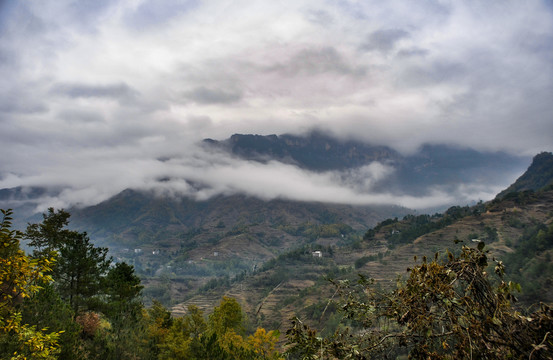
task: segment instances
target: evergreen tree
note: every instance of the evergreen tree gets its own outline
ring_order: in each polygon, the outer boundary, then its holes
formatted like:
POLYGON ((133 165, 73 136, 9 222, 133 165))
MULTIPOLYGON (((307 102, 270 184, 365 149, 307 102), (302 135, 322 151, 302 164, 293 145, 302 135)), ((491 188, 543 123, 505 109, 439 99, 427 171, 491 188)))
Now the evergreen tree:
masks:
POLYGON ((98 297, 101 286, 101 279, 109 268, 111 260, 107 258, 108 249, 94 246, 85 232, 72 231, 66 228, 69 222, 70 214, 63 210, 55 211, 50 207, 47 214, 43 214, 43 222, 39 224, 29 224, 25 233, 25 239, 30 240, 29 245, 35 247, 33 255, 36 259, 57 254, 57 264, 53 268, 52 274, 56 288, 62 300, 67 301, 73 310, 75 317, 80 312, 98 307, 98 297))
POLYGON ((99 304, 98 296, 101 289, 101 277, 105 274, 109 267, 111 260, 106 258, 108 250, 107 248, 96 247, 91 243, 89 238, 86 233, 82 233, 71 231, 68 235, 65 242, 59 246, 59 254, 58 265, 56 266, 54 276, 58 290, 62 299, 68 302, 75 314, 87 310, 97 308, 99 304))
POLYGON ((133 266, 127 264, 123 262, 117 264, 111 268, 103 281, 104 285, 104 290, 106 295, 103 307, 103 312, 107 317, 111 323, 109 343, 111 351, 107 354, 106 359, 113 359, 132 358, 143 350, 137 345, 145 332, 142 320, 142 316, 143 306, 141 300, 141 291, 143 287, 140 284, 140 279, 135 275, 133 266))
POLYGON ((36 258, 48 256, 53 252, 59 250, 60 246, 67 241, 67 238, 70 232, 66 227, 68 225, 70 214, 63 210, 54 211, 54 208, 49 208, 47 213, 42 214, 43 222, 36 224, 28 224, 25 234, 25 239, 29 241, 29 246, 34 247, 33 256, 36 258))
POLYGON ((106 295, 104 308, 104 312, 113 322, 124 321, 124 318, 131 318, 135 320, 138 318, 142 310, 141 293, 143 288, 140 278, 135 275, 133 266, 123 262, 117 263, 114 267, 110 268, 106 276, 103 280, 103 290, 106 295))

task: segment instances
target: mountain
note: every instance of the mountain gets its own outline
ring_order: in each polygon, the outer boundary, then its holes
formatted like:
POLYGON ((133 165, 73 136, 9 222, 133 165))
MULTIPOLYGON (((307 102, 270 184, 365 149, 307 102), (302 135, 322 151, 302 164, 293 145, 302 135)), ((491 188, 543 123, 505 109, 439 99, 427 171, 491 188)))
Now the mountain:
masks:
POLYGON ((71 227, 88 233, 97 245, 109 247, 111 255, 119 261, 125 261, 133 265, 147 286, 145 292, 148 297, 171 301, 193 293, 213 279, 219 277, 232 277, 259 266, 290 249, 295 249, 308 244, 318 244, 322 246, 336 246, 358 240, 368 228, 384 218, 402 216, 411 211, 397 206, 374 206, 368 207, 278 200, 266 201, 242 195, 220 196, 204 201, 197 201, 187 198, 173 198, 161 197, 149 192, 126 190, 116 196, 95 206, 79 209, 71 209, 71 227))
POLYGON ((384 146, 374 146, 354 141, 347 141, 343 142, 318 132, 314 132, 304 137, 289 135, 270 135, 266 136, 247 134, 234 134, 228 139, 220 142, 212 139, 205 139, 204 144, 225 150, 243 159, 259 161, 277 160, 283 162, 297 165, 302 168, 316 171, 341 170, 359 167, 375 161, 385 162, 394 161, 399 161, 401 157, 396 151, 384 146))
POLYGON ((384 216, 409 213, 408 209, 395 206, 357 206, 290 201, 278 199, 267 201, 243 195, 219 196, 203 201, 198 201, 184 197, 161 197, 149 192, 136 191, 128 189, 112 198, 97 205, 80 209, 71 209, 74 225, 80 227, 88 226, 90 234, 98 239, 106 239, 110 236, 118 239, 122 245, 129 244, 134 246, 143 244, 156 243, 171 238, 166 234, 173 234, 177 236, 200 229, 218 229, 229 230, 238 226, 256 224, 267 224, 272 226, 287 225, 296 225, 306 223, 320 224, 343 223, 357 230, 362 230, 374 225, 384 216))
POLYGON ((553 154, 550 152, 542 152, 534 157, 532 163, 525 173, 521 176, 511 185, 506 189, 497 195, 498 198, 504 198, 508 193, 530 190, 535 191, 548 186, 553 185, 553 154))
POLYGON ((462 184, 477 183, 481 185, 503 184, 505 179, 523 171, 530 159, 524 156, 516 156, 501 152, 483 152, 472 149, 435 144, 425 144, 413 154, 403 155, 386 146, 376 146, 352 140, 340 140, 318 132, 314 132, 304 136, 287 135, 270 135, 234 134, 228 139, 220 141, 209 139, 202 141, 205 147, 227 152, 241 159, 264 162, 273 160, 295 165, 301 168, 319 172, 326 171, 345 171, 362 167, 377 161, 394 169, 389 176, 373 185, 374 190, 413 195, 425 195, 437 187, 448 191, 462 184))
MULTIPOLYGON (((239 300, 252 322, 258 325, 285 330, 292 316, 297 316, 305 323, 321 331, 323 335, 333 333, 342 318, 335 303, 336 287, 326 279, 356 281, 358 274, 374 279, 379 289, 393 289, 398 277, 408 277, 406 269, 422 261, 423 257, 446 256, 445 249, 457 254, 462 246, 475 247, 483 241, 490 254, 489 259, 504 261, 507 281, 515 281, 521 284, 522 292, 515 295, 522 301, 514 306, 523 308, 539 301, 553 304, 553 189, 547 188, 522 196, 496 200, 471 206, 453 206, 442 214, 426 215, 408 214, 401 219, 395 218, 387 219, 365 233, 362 239, 337 247, 326 248, 310 243, 283 253, 247 275, 230 281, 211 281, 212 287, 206 287, 173 307, 174 314, 184 314, 187 305, 194 304, 207 309, 224 295, 233 297, 239 300)), ((490 261, 490 275, 496 264, 490 261)))

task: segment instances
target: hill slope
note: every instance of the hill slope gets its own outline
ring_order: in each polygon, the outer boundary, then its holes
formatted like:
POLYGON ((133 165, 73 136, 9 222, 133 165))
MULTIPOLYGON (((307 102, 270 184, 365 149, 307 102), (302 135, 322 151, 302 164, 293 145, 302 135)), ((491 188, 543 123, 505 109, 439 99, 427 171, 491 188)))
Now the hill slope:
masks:
POLYGON ((525 173, 521 176, 511 185, 506 189, 497 195, 498 198, 502 198, 509 193, 530 190, 538 190, 549 185, 553 185, 553 154, 549 152, 542 152, 534 157, 532 163, 525 173))
POLYGON ((407 268, 413 265, 417 255, 419 263, 423 256, 430 257, 439 252, 443 255, 446 248, 457 254, 462 245, 476 246, 477 242, 484 241, 492 256, 506 262, 507 277, 522 284, 522 305, 539 301, 553 302, 553 284, 550 280, 553 276, 553 190, 541 190, 531 195, 526 194, 522 199, 508 199, 478 204, 471 207, 452 207, 443 214, 429 215, 407 215, 402 220, 388 219, 366 233, 363 239, 340 247, 322 248, 312 244, 280 255, 249 275, 232 282, 221 282, 193 296, 172 308, 176 314, 182 314, 187 304, 196 304, 207 309, 223 295, 232 296, 238 299, 247 311, 252 322, 256 324, 285 330, 292 315, 299 315, 302 320, 327 333, 333 331, 340 318, 336 305, 331 301, 335 289, 324 277, 355 280, 357 273, 373 278, 383 287, 393 288, 397 276, 405 276, 407 268), (314 250, 321 250, 323 257, 313 256, 314 250))
POLYGON ((231 278, 261 265, 283 252, 310 244, 317 244, 328 247, 355 241, 371 226, 388 217, 402 216, 411 211, 397 206, 378 206, 364 207, 332 204, 308 203, 280 200, 265 201, 240 195, 213 198, 209 200, 200 202, 185 198, 170 198, 158 197, 150 193, 127 190, 109 200, 92 207, 72 210, 71 226, 80 230, 87 231, 96 244, 109 247, 111 254, 119 260, 133 264, 147 286, 146 296, 160 298, 168 302, 187 296, 207 284, 213 278, 231 278))

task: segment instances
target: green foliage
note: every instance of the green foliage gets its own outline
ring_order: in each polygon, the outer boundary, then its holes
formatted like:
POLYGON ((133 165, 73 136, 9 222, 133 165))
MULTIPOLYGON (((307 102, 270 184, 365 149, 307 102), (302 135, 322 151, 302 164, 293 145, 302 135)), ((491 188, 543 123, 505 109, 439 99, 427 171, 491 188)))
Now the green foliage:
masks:
POLYGON ((522 293, 519 298, 527 304, 533 303, 537 301, 547 301, 549 292, 553 291, 553 283, 549 280, 553 278, 553 262, 546 260, 549 254, 549 260, 553 251, 553 224, 546 225, 542 224, 526 227, 521 238, 516 243, 514 247, 514 252, 504 255, 505 262, 509 264, 506 270, 507 275, 514 280, 523 284, 522 293))
POLYGON ((249 232, 249 226, 248 226, 244 224, 237 224, 229 231, 224 235, 227 236, 234 236, 247 233, 249 232))
POLYGON ((22 316, 23 322, 30 324, 42 329, 46 328, 52 331, 60 333, 59 340, 60 352, 57 359, 64 360, 62 359, 70 360, 86 357, 82 348, 82 341, 80 336, 82 329, 80 325, 73 320, 73 312, 70 306, 60 298, 59 294, 51 284, 45 284, 39 292, 26 299, 22 305, 22 316))
POLYGON ((228 276, 222 276, 224 277, 214 278, 211 279, 197 291, 201 292, 199 293, 204 293, 217 288, 229 287, 231 283, 231 282, 228 276))
MULTIPOLYGON (((107 259, 107 249, 94 246, 86 234, 67 229, 69 214, 62 210, 56 211, 49 209, 48 213, 43 215, 43 222, 39 224, 29 224, 24 235, 34 247, 32 262, 38 264, 51 262, 49 256, 56 256, 57 263, 42 270, 41 287, 36 287, 32 295, 21 304, 23 318, 35 327, 48 328, 59 332, 59 359, 110 359, 133 358, 144 355, 144 346, 137 346, 145 336, 142 315, 143 307, 140 296, 141 286, 132 266, 122 263, 110 268, 111 259, 107 259), (46 284, 53 280, 51 285, 46 284)), ((11 254, 11 260, 15 259, 15 254, 11 254)))
POLYGON ((362 267, 367 263, 370 261, 375 261, 379 257, 375 255, 370 255, 372 256, 364 256, 355 260, 354 264, 356 269, 358 269, 362 267))
POLYGON ((376 233, 375 229, 370 229, 364 234, 363 239, 365 241, 369 241, 374 240, 376 233))
POLYGON ((538 199, 537 194, 532 190, 526 190, 522 191, 518 191, 506 193, 503 195, 499 195, 486 206, 489 211, 496 212, 505 209, 505 207, 514 205, 521 206, 526 205, 533 202, 538 199))
POLYGON ((423 235, 450 225, 455 221, 464 217, 481 213, 485 211, 485 207, 482 202, 472 207, 464 206, 466 207, 455 206, 451 207, 443 214, 439 214, 429 215, 425 214, 416 216, 414 215, 406 215, 401 222, 397 218, 385 220, 376 225, 373 229, 369 229, 365 234, 363 238, 366 242, 374 239, 377 232, 384 232, 384 236, 388 241, 388 245, 392 248, 400 244, 404 244, 412 242, 417 238, 423 235))
POLYGON ((67 237, 70 236, 70 231, 65 227, 68 226, 70 214, 62 210, 57 212, 53 208, 49 208, 47 213, 43 214, 43 221, 38 224, 29 224, 25 233, 25 237, 29 242, 29 246, 34 247, 33 255, 37 258, 48 256, 52 251, 56 251, 67 241, 67 237))
POLYGON ((54 272, 55 284, 63 300, 68 301, 75 313, 94 308, 97 296, 101 289, 101 278, 107 270, 110 264, 110 260, 106 259, 107 255, 108 249, 95 247, 85 233, 70 232, 66 240, 59 248, 59 260, 54 272))
POLYGON ((214 332, 221 336, 225 334, 229 329, 239 334, 243 334, 245 330, 244 322, 245 320, 245 316, 242 312, 240 304, 234 299, 225 296, 218 307, 215 307, 213 312, 209 318, 209 326, 214 332))
POLYGON ((349 225, 341 223, 314 224, 310 223, 305 223, 297 226, 285 225, 280 226, 280 229, 294 236, 302 236, 310 239, 311 240, 315 240, 319 238, 326 238, 339 237, 347 235, 352 233, 355 231, 349 225))
POLYGON ((270 331, 260 328, 247 338, 243 335, 245 317, 239 304, 235 299, 224 297, 206 322, 202 311, 194 305, 188 306, 187 313, 183 318, 173 318, 168 310, 156 301, 147 313, 148 333, 151 358, 164 359, 193 359, 264 360, 277 360, 282 358, 275 348, 279 336, 278 332, 270 331))
POLYGON ((106 258, 108 249, 96 247, 92 244, 86 233, 71 231, 66 228, 70 214, 62 210, 55 211, 50 207, 47 214, 43 214, 43 221, 39 224, 29 224, 25 233, 25 238, 30 240, 29 245, 35 247, 33 256, 38 259, 43 258, 54 252, 58 253, 57 264, 53 268, 52 276, 55 280, 55 285, 62 299, 68 302, 74 312, 85 311, 92 308, 95 301, 95 297, 99 292, 101 285, 101 278, 109 267, 111 260, 106 258))
POLYGON ((357 324, 356 328, 344 329, 329 337, 323 338, 298 319, 294 319, 287 333, 290 355, 304 359, 345 358, 358 359, 377 358, 408 353, 411 359, 464 359, 473 358, 494 359, 519 358, 546 359, 553 351, 553 340, 548 336, 553 329, 553 310, 544 305, 534 313, 524 316, 510 306, 515 299, 511 292, 519 288, 518 284, 503 281, 504 266, 502 262, 496 262, 495 271, 497 286, 493 286, 487 269, 489 258, 481 242, 476 250, 464 246, 458 258, 448 252, 445 262, 438 261, 438 253, 431 263, 424 258, 422 264, 409 269, 409 277, 405 283, 399 282, 395 291, 388 293, 379 291, 371 280, 361 277, 357 285, 353 286, 346 282, 337 282, 336 285, 342 296, 341 306, 346 317, 357 324))
POLYGON ((206 321, 202 312, 196 306, 189 306, 187 314, 181 318, 174 318, 162 304, 156 301, 146 312, 141 301, 142 287, 133 267, 123 262, 111 266, 111 260, 106 258, 107 249, 94 247, 86 234, 67 230, 69 213, 50 209, 42 224, 30 224, 26 235, 35 247, 34 257, 28 257, 19 248, 20 234, 10 229, 10 211, 3 212, 0 234, 0 359, 100 359, 104 360, 133 359, 265 359, 276 360, 281 358, 275 347, 279 333, 260 329, 249 337, 245 337, 245 315, 236 299, 224 297, 206 321), (54 256, 59 260, 54 268, 54 256))
POLYGON ((117 359, 130 357, 130 355, 135 353, 136 347, 135 343, 143 336, 142 331, 142 314, 143 306, 140 298, 142 287, 140 284, 140 280, 134 273, 133 267, 125 263, 119 263, 110 269, 103 281, 104 285, 105 299, 102 305, 102 310, 104 314, 110 322, 110 328, 106 330, 108 336, 106 341, 109 345, 109 358, 117 359))

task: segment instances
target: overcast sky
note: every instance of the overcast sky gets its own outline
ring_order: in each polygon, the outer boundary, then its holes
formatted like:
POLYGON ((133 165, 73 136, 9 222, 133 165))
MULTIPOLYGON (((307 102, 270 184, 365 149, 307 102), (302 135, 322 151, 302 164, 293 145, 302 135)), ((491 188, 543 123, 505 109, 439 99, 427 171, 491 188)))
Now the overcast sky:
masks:
MULTIPOLYGON (((369 204, 389 201, 414 208, 487 197, 500 188, 466 183, 458 194, 437 193, 421 198, 359 192, 332 173, 313 174, 289 165, 242 162, 198 150, 193 144, 206 137, 224 139, 235 133, 277 134, 306 132, 314 127, 332 132, 337 136, 389 146, 408 154, 424 143, 444 143, 525 155, 553 149, 553 1, 431 1, 353 1, 292 1, 56 0, 0 1, 0 188, 43 185, 65 189, 57 199, 46 199, 43 206, 91 205, 128 188, 155 188, 159 191, 207 198, 213 194, 243 192, 266 198, 276 197, 369 204), (190 180, 206 185, 199 189, 190 185, 190 180)), ((362 170, 368 179, 386 175, 386 167, 378 164, 362 170)))

